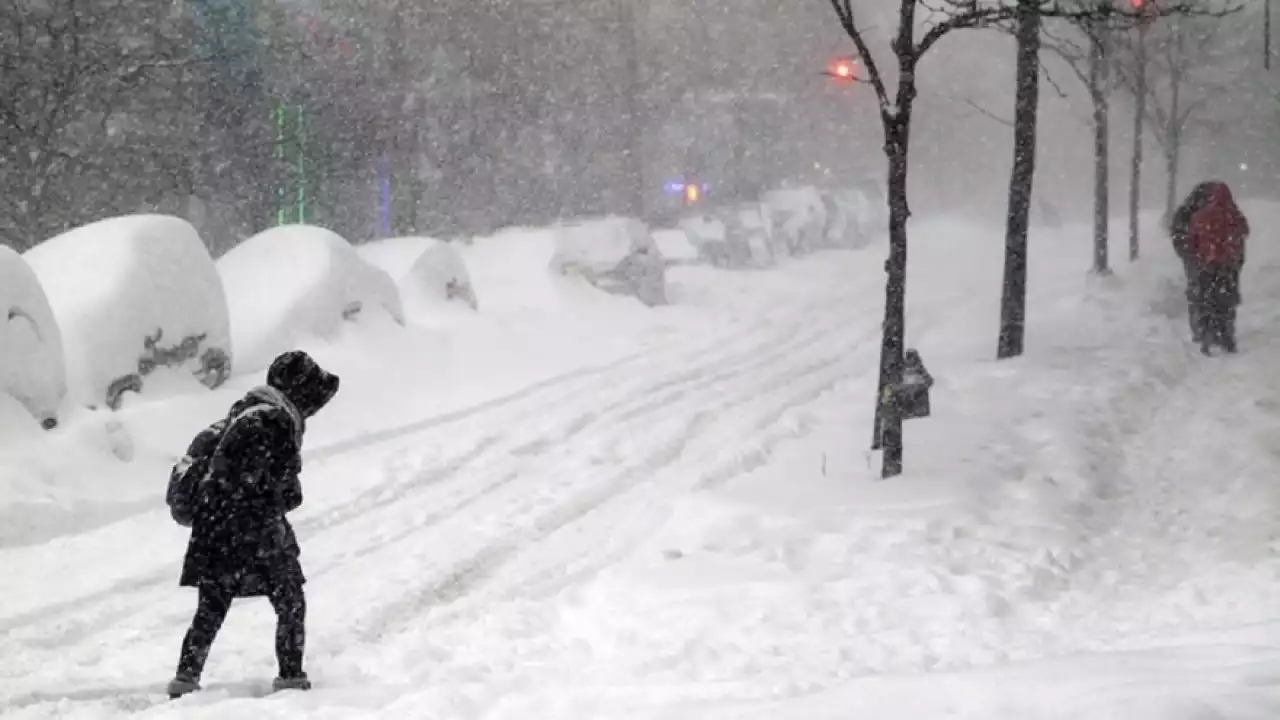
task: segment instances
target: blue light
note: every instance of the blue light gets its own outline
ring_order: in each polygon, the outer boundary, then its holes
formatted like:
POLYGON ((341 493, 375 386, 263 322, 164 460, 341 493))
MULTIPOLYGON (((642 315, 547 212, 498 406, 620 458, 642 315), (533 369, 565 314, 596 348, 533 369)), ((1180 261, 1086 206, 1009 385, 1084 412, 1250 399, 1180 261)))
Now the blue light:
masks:
POLYGON ((682 194, 685 189, 685 183, 677 181, 672 181, 664 184, 664 192, 671 194, 682 194))

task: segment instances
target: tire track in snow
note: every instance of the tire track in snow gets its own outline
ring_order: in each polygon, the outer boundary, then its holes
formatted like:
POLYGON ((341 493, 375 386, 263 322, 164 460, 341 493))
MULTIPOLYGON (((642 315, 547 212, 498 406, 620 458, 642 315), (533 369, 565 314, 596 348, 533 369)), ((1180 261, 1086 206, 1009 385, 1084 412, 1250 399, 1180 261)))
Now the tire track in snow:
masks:
MULTIPOLYGON (((426 607, 446 604, 463 596, 493 574, 524 547, 537 544, 676 463, 713 419, 772 392, 782 390, 842 363, 851 348, 877 331, 878 323, 867 323, 855 338, 832 347, 832 334, 846 323, 838 319, 796 344, 779 346, 748 366, 715 374, 692 387, 646 402, 617 415, 603 441, 616 445, 635 435, 635 425, 662 427, 669 415, 677 417, 657 438, 646 441, 637 458, 625 463, 619 472, 602 479, 569 480, 570 490, 554 493, 545 511, 538 498, 517 500, 515 509, 501 508, 494 516, 524 519, 512 530, 482 540, 480 548, 455 563, 439 568, 425 584, 418 580, 424 569, 415 566, 402 582, 415 582, 416 588, 375 611, 357 634, 366 642, 379 639, 417 617, 426 607), (818 361, 803 361, 816 350, 818 361)), ((808 386, 783 403, 786 407, 818 396, 849 371, 822 378, 815 389, 808 386)), ((545 469, 540 475, 573 476, 576 472, 557 463, 545 469)), ((437 544, 412 535, 427 548, 450 544, 448 538, 437 544)), ((409 556, 430 563, 430 550, 409 556)), ((401 559, 403 569, 414 564, 401 559)))

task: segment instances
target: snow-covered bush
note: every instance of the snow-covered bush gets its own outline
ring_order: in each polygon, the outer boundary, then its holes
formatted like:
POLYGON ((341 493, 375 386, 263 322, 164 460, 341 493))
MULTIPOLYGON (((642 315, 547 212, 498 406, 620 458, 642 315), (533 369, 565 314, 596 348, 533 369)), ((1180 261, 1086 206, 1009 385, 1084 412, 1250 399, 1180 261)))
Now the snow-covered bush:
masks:
POLYGON ((216 267, 226 289, 238 371, 254 371, 266 367, 277 354, 295 348, 304 337, 328 337, 337 332, 345 321, 380 313, 403 325, 405 319, 396 283, 386 272, 365 262, 344 238, 326 229, 308 225, 290 225, 271 228, 246 240, 219 259, 216 267))
POLYGON ((551 271, 563 274, 580 274, 595 286, 608 292, 633 296, 650 306, 666 304, 665 277, 665 263, 647 226, 639 220, 621 217, 608 217, 581 221, 557 227, 557 246, 551 261, 551 271))
POLYGON ((56 425, 59 407, 66 393, 66 375, 61 334, 48 299, 35 274, 21 256, 8 247, 0 246, 0 310, 5 313, 4 324, 0 328, 0 396, 8 395, 15 399, 34 417, 46 427, 56 425))
POLYGON ((366 262, 386 272, 397 282, 402 300, 406 306, 421 310, 427 310, 445 303, 461 303, 474 310, 478 308, 477 298, 464 260, 456 248, 446 242, 424 237, 404 237, 375 241, 361 246, 356 250, 366 262))
POLYGON ((789 254, 795 256, 806 254, 824 246, 827 225, 826 208, 818 190, 810 186, 780 189, 767 192, 761 198, 774 232, 783 238, 789 254))
POLYGON ((31 249, 23 256, 40 281, 62 334, 69 395, 77 402, 116 408, 124 391, 141 389, 145 377, 158 366, 179 367, 192 371, 208 388, 220 385, 230 373, 231 350, 226 298, 214 263, 194 227, 182 219, 161 215, 132 215, 103 220, 66 232, 31 249))

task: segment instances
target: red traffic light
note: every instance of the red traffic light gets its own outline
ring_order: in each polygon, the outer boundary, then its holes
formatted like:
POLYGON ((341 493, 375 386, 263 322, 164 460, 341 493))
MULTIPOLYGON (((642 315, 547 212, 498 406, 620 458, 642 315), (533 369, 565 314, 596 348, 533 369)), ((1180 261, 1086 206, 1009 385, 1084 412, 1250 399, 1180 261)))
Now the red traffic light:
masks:
POLYGON ((857 67, 855 59, 851 57, 840 57, 832 60, 828 65, 827 74, 841 80, 854 80, 857 67))

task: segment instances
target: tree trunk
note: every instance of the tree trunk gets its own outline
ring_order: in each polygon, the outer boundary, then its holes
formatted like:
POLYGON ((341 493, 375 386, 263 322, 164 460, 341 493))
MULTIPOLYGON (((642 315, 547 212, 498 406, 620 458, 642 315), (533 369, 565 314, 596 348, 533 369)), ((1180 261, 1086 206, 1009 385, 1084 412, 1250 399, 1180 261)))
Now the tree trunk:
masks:
POLYGON ((886 154, 888 158, 889 252, 885 265, 886 277, 885 306, 880 362, 880 389, 877 401, 877 431, 874 446, 883 448, 882 479, 896 476, 902 473, 904 448, 901 411, 897 389, 901 385, 905 337, 905 300, 907 257, 907 223, 910 215, 907 194, 910 107, 900 110, 894 118, 886 118, 886 154))
POLYGON ((913 103, 916 96, 915 65, 917 60, 907 34, 898 38, 894 49, 900 66, 895 105, 880 108, 885 136, 884 151, 888 161, 887 195, 889 215, 889 253, 885 264, 886 278, 885 303, 873 448, 883 448, 881 477, 885 479, 902 474, 904 449, 902 408, 899 390, 902 382, 905 341, 905 299, 907 275, 907 225, 910 215, 907 190, 908 184, 910 129, 913 103))
POLYGON ((1007 358, 1022 355, 1024 348, 1026 296, 1027 240, 1035 168, 1037 115, 1039 95, 1039 62, 1041 15, 1032 8, 1023 7, 1017 18, 1017 44, 1016 91, 1014 123, 1014 155, 1011 173, 1005 244, 1005 252, 997 358, 1007 358))
POLYGON ((1089 91, 1093 105, 1095 182, 1094 193, 1094 244, 1093 271, 1098 274, 1109 274, 1109 239, 1108 235, 1109 205, 1109 148, 1108 99, 1104 84, 1106 54, 1105 35, 1099 30, 1099 34, 1091 44, 1089 71, 1089 91))
MULTIPOLYGON (((1164 135, 1166 140, 1164 148, 1166 171, 1166 202, 1164 222, 1167 227, 1170 223, 1178 203, 1177 195, 1182 124, 1182 112, 1180 100, 1180 94, 1183 77, 1180 65, 1175 62, 1169 76, 1170 103, 1164 135)), ((1174 35, 1174 57, 1184 57, 1183 53, 1185 40, 1180 26, 1175 26, 1174 35)))
POLYGON ((1139 258, 1139 246, 1141 193, 1140 186, 1143 158, 1143 135, 1147 88, 1146 35, 1146 25, 1139 26, 1139 33, 1136 57, 1137 73, 1135 92, 1136 107, 1134 117, 1129 204, 1129 257, 1131 262, 1139 258))

